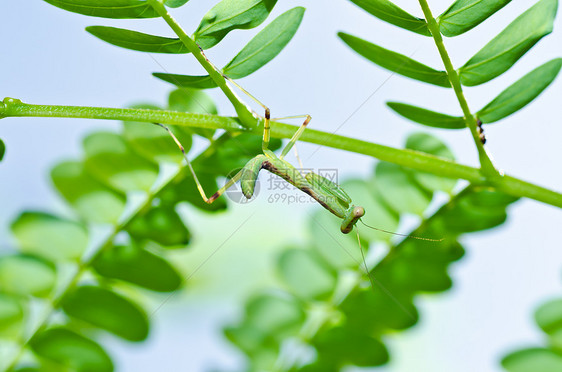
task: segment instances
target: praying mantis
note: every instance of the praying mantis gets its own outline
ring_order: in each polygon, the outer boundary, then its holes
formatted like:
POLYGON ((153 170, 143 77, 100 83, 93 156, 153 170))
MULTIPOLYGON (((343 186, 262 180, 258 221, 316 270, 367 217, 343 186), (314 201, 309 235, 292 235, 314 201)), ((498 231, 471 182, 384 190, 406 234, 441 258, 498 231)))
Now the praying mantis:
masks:
MULTIPOLYGON (((324 208, 342 220, 339 230, 344 234, 349 234, 365 214, 365 209, 361 206, 354 205, 350 197, 339 185, 324 177, 311 171, 304 175, 284 158, 294 146, 305 130, 312 118, 308 114, 271 119, 270 114, 270 109, 230 78, 222 73, 224 78, 234 85, 263 108, 265 112, 263 117, 252 110, 255 117, 263 122, 262 153, 254 157, 223 186, 211 196, 207 196, 182 145, 169 128, 159 123, 155 123, 165 129, 171 136, 182 152, 190 172, 193 177, 200 195, 205 202, 210 204, 217 200, 223 193, 239 181, 243 195, 248 199, 252 198, 259 172, 264 169, 280 177, 315 200, 324 208), (279 156, 269 149, 271 126, 271 121, 293 119, 304 118, 303 122, 283 149, 279 156)), ((367 265, 358 229, 356 227, 356 233, 365 271, 369 279, 371 287, 375 290, 375 283, 367 265)), ((397 233, 370 226, 362 222, 366 227, 386 233, 426 241, 439 242, 444 239, 438 240, 397 233)))
POLYGON ((354 205, 349 195, 337 184, 326 178, 311 171, 304 175, 284 158, 295 145, 311 120, 311 115, 300 115, 271 119, 270 114, 270 109, 258 100, 238 84, 227 76, 223 75, 227 80, 265 109, 264 117, 254 112, 254 115, 263 121, 262 153, 254 157, 221 188, 208 198, 180 142, 166 126, 155 123, 167 130, 182 151, 188 167, 193 177, 200 195, 206 203, 211 204, 227 190, 239 181, 244 196, 248 199, 252 198, 259 172, 264 169, 280 177, 314 199, 327 210, 342 220, 340 229, 342 233, 347 234, 351 232, 358 221, 366 214, 363 207, 354 205), (271 121, 294 119, 305 118, 298 129, 284 148, 279 156, 269 149, 271 121))
MULTIPOLYGON (((270 114, 270 109, 232 79, 215 68, 223 77, 263 108, 265 112, 263 116, 250 109, 254 116, 263 123, 262 153, 254 157, 221 188, 208 198, 191 163, 188 158, 182 145, 169 128, 159 123, 155 123, 165 129, 171 136, 182 152, 190 172, 193 177, 200 195, 206 203, 211 204, 232 186, 239 181, 244 196, 248 199, 252 198, 259 172, 264 169, 280 177, 315 200, 324 208, 342 220, 340 230, 344 234, 349 234, 366 213, 364 207, 354 205, 350 197, 339 185, 324 177, 311 171, 304 175, 284 158, 295 145, 304 132, 312 117, 307 114, 277 118, 271 119, 270 114), (294 119, 305 119, 284 148, 279 156, 269 149, 271 126, 271 121, 294 119)), ((396 233, 364 224, 369 228, 391 234, 416 239, 430 241, 442 241, 438 240, 396 233)), ((204 57, 211 63, 200 48, 204 57)), ((360 245, 359 234, 357 236, 360 245)))

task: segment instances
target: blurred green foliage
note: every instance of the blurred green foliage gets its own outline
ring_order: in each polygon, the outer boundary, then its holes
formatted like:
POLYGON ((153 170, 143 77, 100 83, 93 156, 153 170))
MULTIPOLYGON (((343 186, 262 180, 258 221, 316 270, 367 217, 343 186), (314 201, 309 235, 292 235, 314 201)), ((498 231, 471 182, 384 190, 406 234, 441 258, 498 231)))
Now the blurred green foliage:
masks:
MULTIPOLYGON (((84 157, 59 163, 50 174, 54 186, 68 205, 72 219, 38 211, 24 211, 11 225, 18 252, 0 257, 0 339, 18 343, 19 351, 1 367, 21 371, 114 371, 110 355, 95 341, 99 332, 108 332, 130 342, 141 342, 149 336, 150 323, 139 293, 176 291, 186 283, 167 255, 170 250, 188 248, 192 236, 177 208, 185 202, 212 214, 228 207, 223 197, 210 206, 201 199, 179 149, 163 129, 150 123, 124 122, 121 133, 95 132, 84 139, 84 157), (31 325, 31 311, 38 301, 50 308, 45 318, 31 325), (100 225, 111 230, 103 239, 92 239, 100 225), (19 363, 23 351, 31 351, 31 362, 19 363)), ((348 366, 373 367, 386 363, 391 356, 384 339, 387 334, 412 327, 420 317, 414 302, 417 294, 443 292, 452 286, 448 265, 464 256, 461 235, 492 228, 506 221, 508 207, 517 199, 476 183, 461 189, 456 180, 380 162, 368 179, 351 179, 341 185, 368 212, 362 221, 374 228, 357 224, 357 236, 339 234, 340 221, 322 209, 310 218, 310 240, 306 245, 286 247, 277 259, 277 271, 283 287, 254 294, 247 302, 241 320, 225 329, 226 336, 247 356, 247 370, 311 371, 339 371, 348 366), (396 230, 405 216, 416 216, 419 225, 400 239, 387 233, 396 230), (445 197, 442 206, 436 202, 438 194, 445 197)), ((504 73, 535 44, 551 31, 558 1, 540 0, 458 69, 460 82, 466 86, 480 85, 504 73)), ((218 190, 220 181, 262 150, 260 137, 250 133, 216 133, 212 130, 175 126, 170 129, 188 152, 194 137, 208 145, 192 163, 205 190, 218 190)), ((249 76, 278 55, 297 32, 305 10, 295 6, 267 24, 220 72, 235 78, 249 76)), ((255 28, 267 19, 277 0, 221 0, 205 14, 193 36, 202 50, 218 45, 231 31, 255 28)), ((501 364, 510 372, 562 371, 562 304, 558 299, 539 308, 535 318, 550 340, 548 347, 521 350, 506 357, 501 364)), ((557 58, 532 71, 503 91, 476 115, 486 123, 499 120, 525 107, 555 80, 562 65, 557 58)), ((441 87, 451 87, 451 75, 347 33, 338 34, 351 49, 376 64, 404 76, 441 87)), ((135 51, 172 54, 197 53, 197 48, 190 49, 176 28, 177 38, 163 37, 115 27, 95 26, 86 29, 93 35, 110 44, 135 51)), ((154 73, 158 77, 179 87, 170 94, 166 109, 184 112, 218 114, 214 103, 202 90, 220 85, 210 76, 154 73)), ((140 19, 158 17, 155 0, 44 0, 67 11, 95 17, 140 19)), ((505 0, 456 0, 437 20, 440 33, 453 38, 475 27, 510 2, 505 0)), ((386 22, 424 36, 432 36, 427 21, 409 14, 388 0, 350 0, 357 6, 386 22)), ((388 102, 389 107, 407 119, 432 127, 459 129, 466 127, 465 117, 447 115, 398 102, 388 102)), ((408 137, 405 148, 452 160, 453 154, 438 138, 418 132, 408 137)), ((188 0, 166 0, 167 7, 182 7, 188 0)), ((280 140, 271 140, 270 149, 280 148, 280 140)), ((134 107, 160 109, 157 105, 145 104, 134 107)), ((6 150, 0 139, 0 161, 6 150)))

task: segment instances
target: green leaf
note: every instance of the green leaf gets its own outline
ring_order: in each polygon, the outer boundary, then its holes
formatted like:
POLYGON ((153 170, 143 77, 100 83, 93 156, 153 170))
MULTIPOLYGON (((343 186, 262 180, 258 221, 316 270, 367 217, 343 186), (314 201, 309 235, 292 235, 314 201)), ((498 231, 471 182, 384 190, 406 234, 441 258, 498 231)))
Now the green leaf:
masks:
POLYGON ((425 36, 431 36, 431 34, 424 19, 417 18, 406 12, 390 1, 386 0, 351 0, 351 2, 378 18, 389 23, 402 28, 425 36))
POLYGON ((476 114, 479 119, 486 123, 494 122, 502 119, 512 114, 521 109, 531 102, 547 88, 554 80, 557 76, 562 66, 562 58, 557 58, 542 65, 530 72, 506 89, 499 95, 476 114))
POLYGON ((497 77, 506 71, 543 37, 552 32, 554 19, 556 14, 558 0, 541 0, 532 7, 522 14, 471 58, 464 66, 459 69, 461 83, 467 86, 475 86, 484 83, 497 77))
POLYGON ((401 167, 395 164, 384 162, 379 162, 376 167, 376 176, 374 182, 375 186, 384 199, 386 203, 399 213, 413 213, 421 216, 431 201, 431 193, 422 188, 412 179, 412 175, 401 167))
POLYGON ((169 292, 177 289, 181 286, 182 279, 179 273, 164 259, 149 252, 131 245, 132 246, 115 246, 110 250, 106 251, 93 262, 93 267, 99 274, 109 278, 122 280, 148 289, 153 291, 164 292, 169 292))
POLYGON ((170 110, 184 112, 209 114, 217 114, 218 112, 217 108, 212 99, 205 93, 199 90, 186 88, 178 89, 171 92, 168 99, 168 106, 170 110))
MULTIPOLYGON (((444 143, 435 137, 424 133, 416 133, 409 136, 406 143, 405 148, 422 152, 433 155, 453 161, 454 161, 454 155, 444 143)), ((414 178, 422 187, 431 192, 438 191, 443 191, 451 194, 454 188, 457 183, 457 179, 446 178, 430 173, 415 171, 410 170, 410 171, 414 178)))
POLYGON ((136 304, 130 300, 109 290, 94 286, 81 286, 66 295, 62 302, 62 308, 69 315, 73 317, 87 322, 112 333, 129 341, 142 341, 147 337, 149 328, 148 318, 144 311, 136 304))
POLYGON ((265 20, 275 5, 278 0, 222 0, 209 11, 203 18, 193 36, 195 40, 201 48, 207 49, 217 44, 231 31, 235 29, 250 29, 258 26, 265 20))
POLYGON ((84 145, 86 156, 85 164, 87 171, 91 173, 95 178, 113 188, 124 192, 136 190, 141 190, 148 191, 154 183, 158 174, 158 167, 154 164, 134 154, 121 136, 113 133, 99 132, 88 136, 84 141, 84 145))
POLYGON ((154 53, 181 54, 190 53, 184 45, 178 38, 170 38, 152 35, 125 29, 102 26, 91 26, 86 28, 86 31, 100 39, 110 44, 127 49, 138 51, 154 53))
POLYGON ((502 366, 509 372, 558 372, 562 370, 562 356, 550 350, 539 348, 529 348, 510 354, 501 361, 502 366))
POLYGON ((93 341, 87 338, 62 327, 57 327, 49 329, 38 334, 30 340, 29 344, 34 352, 43 358, 57 362, 66 369, 81 372, 113 372, 113 365, 111 360, 102 347, 93 341))
POLYGON ((338 35, 343 41, 357 53, 376 64, 395 73, 417 80, 442 87, 451 88, 446 71, 438 71, 401 54, 388 50, 357 37, 339 31, 338 35))
POLYGON ((176 8, 180 7, 187 3, 190 0, 165 0, 165 4, 167 7, 176 8))
POLYGON ((44 0, 50 4, 68 11, 77 13, 89 16, 120 19, 137 18, 152 18, 160 16, 145 0, 44 0))
POLYGON ((388 351, 382 342, 370 336, 363 332, 344 327, 336 327, 324 332, 321 332, 315 340, 315 345, 320 355, 329 360, 331 365, 337 365, 350 364, 361 367, 378 366, 387 363, 389 359, 388 351))
POLYGON ((175 85, 179 87, 199 89, 209 89, 217 87, 217 85, 214 81, 209 75, 199 76, 182 75, 178 74, 162 73, 153 73, 153 77, 154 76, 162 80, 175 85))
POLYGON ((470 30, 478 25, 509 3, 512 0, 457 0, 442 14, 437 19, 439 26, 440 32, 447 37, 452 37, 460 35, 470 30))
MULTIPOLYGON (((212 99, 207 94, 200 90, 187 88, 180 88, 171 92, 168 99, 168 106, 170 110, 184 112, 210 114, 217 114, 218 112, 217 108, 212 99)), ((192 131, 197 134, 208 139, 212 139, 216 131, 211 129, 197 128, 191 128, 192 131)), ((178 128, 182 128, 177 126, 176 126, 178 128)))
POLYGON ((21 299, 0 293, 0 335, 4 335, 9 336, 18 334, 21 329, 20 328, 24 319, 24 308, 21 299))
MULTIPOLYGON (((123 122, 123 137, 134 152, 156 164, 163 162, 181 164, 184 160, 184 156, 181 150, 167 131, 163 128, 152 123, 140 122, 128 122, 123 122)), ((187 130, 179 126, 167 126, 180 142, 187 153, 192 145, 192 134, 187 130)))
POLYGON ((225 333, 230 340, 241 347, 248 352, 252 352, 266 347, 270 347, 274 344, 281 342, 285 337, 296 331, 304 319, 305 315, 300 303, 290 296, 284 296, 273 294, 264 294, 255 297, 248 301, 244 319, 241 325, 226 329, 225 333))
POLYGON ((85 228, 81 225, 75 222, 59 218, 55 216, 39 212, 24 212, 14 221, 11 227, 12 231, 20 246, 21 251, 40 256, 55 262, 70 259, 78 260, 86 249, 88 242, 88 234, 85 228))
POLYGON ((462 129, 466 127, 463 117, 456 117, 436 112, 404 103, 396 102, 386 102, 387 106, 400 115, 410 120, 427 126, 448 129, 462 129))
POLYGON ((34 256, 24 255, 12 255, 0 257, 0 291, 15 295, 31 295, 40 297, 49 295, 55 285, 56 279, 56 270, 54 264, 34 256))
POLYGON ((186 246, 190 239, 190 233, 179 216, 172 207, 165 207, 161 206, 151 208, 145 215, 139 216, 133 219, 126 229, 133 238, 140 240, 148 239, 165 246, 175 246, 179 245, 186 246))
POLYGON ((125 203, 125 197, 115 192, 95 179, 87 172, 83 163, 79 162, 68 161, 59 164, 52 169, 51 173, 51 177, 55 186, 59 192, 75 209, 82 219, 91 222, 116 224, 119 218, 124 209, 125 203))
POLYGON ((446 232, 450 234, 472 232, 484 230, 497 226, 503 223, 507 219, 506 207, 518 199, 488 188, 480 187, 471 192, 458 196, 456 203, 439 215, 439 220, 446 232))
POLYGON ((320 258, 311 251, 299 249, 291 249, 283 252, 278 261, 278 267, 284 281, 295 295, 305 300, 320 299, 331 292, 336 283, 336 279, 335 272, 331 271, 321 260, 320 258))
POLYGON ((535 313, 535 321, 539 326, 545 333, 550 334, 554 333, 562 328, 562 299, 557 299, 559 300, 554 300, 542 305, 535 313))
MULTIPOLYGON (((123 136, 132 150, 146 159, 155 163, 165 162, 180 163, 184 161, 183 153, 169 133, 163 128, 152 123, 127 121, 123 123, 123 136)), ((188 152, 192 143, 192 134, 189 129, 178 126, 168 126, 168 128, 176 137, 180 142, 186 152, 188 152)), ((160 109, 159 107, 151 105, 143 104, 141 105, 134 105, 133 108, 142 109, 160 109)))
POLYGON ((301 7, 296 7, 279 16, 255 36, 223 69, 223 72, 231 78, 236 79, 248 76, 266 64, 279 54, 282 50, 289 42, 295 34, 303 18, 305 9, 301 7))
POLYGON ((5 152, 6 148, 4 143, 0 138, 0 161, 2 160, 5 154, 5 152))

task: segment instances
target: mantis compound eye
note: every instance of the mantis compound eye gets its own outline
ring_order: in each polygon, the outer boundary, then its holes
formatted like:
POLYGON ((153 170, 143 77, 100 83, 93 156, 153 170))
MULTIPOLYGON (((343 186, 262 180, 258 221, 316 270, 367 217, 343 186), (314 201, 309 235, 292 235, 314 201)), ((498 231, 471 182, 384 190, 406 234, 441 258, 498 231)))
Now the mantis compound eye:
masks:
POLYGON ((359 206, 355 206, 353 210, 353 214, 356 218, 360 218, 364 216, 365 215, 365 211, 363 207, 359 206))

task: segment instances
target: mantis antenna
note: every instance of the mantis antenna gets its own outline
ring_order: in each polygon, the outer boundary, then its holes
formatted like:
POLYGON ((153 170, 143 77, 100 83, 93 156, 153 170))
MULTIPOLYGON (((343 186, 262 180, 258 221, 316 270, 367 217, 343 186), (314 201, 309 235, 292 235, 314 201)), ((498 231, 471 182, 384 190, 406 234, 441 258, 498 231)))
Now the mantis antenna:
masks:
POLYGON ((408 238, 410 238, 418 240, 434 242, 441 242, 445 240, 444 238, 438 239, 434 239, 415 236, 412 235, 402 234, 386 230, 378 228, 368 225, 361 220, 360 220, 363 225, 374 230, 389 234, 403 237, 408 238))

